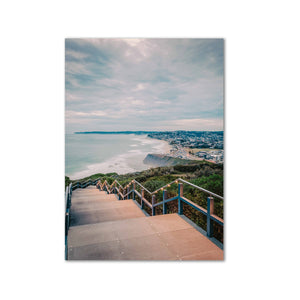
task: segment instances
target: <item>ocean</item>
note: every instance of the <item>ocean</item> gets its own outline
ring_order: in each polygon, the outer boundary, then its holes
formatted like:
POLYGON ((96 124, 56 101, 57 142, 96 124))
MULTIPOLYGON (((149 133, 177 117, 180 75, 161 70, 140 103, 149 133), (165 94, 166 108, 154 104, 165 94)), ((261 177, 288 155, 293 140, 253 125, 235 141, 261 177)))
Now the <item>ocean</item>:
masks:
POLYGON ((115 172, 119 174, 124 174, 148 169, 150 167, 142 162, 148 153, 168 153, 170 148, 167 142, 149 138, 145 135, 125 134, 65 134, 65 175, 70 177, 73 180, 83 178, 96 173, 106 173, 115 172))

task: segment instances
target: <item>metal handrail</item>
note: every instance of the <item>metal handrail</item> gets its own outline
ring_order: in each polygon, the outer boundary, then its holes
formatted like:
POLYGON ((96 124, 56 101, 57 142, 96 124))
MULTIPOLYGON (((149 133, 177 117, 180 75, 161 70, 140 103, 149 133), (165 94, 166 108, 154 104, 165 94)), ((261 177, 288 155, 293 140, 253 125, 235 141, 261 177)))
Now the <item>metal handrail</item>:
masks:
POLYGON ((121 184, 116 180, 115 179, 113 183, 117 183, 121 188, 123 188, 121 184))
POLYGON ((188 182, 180 178, 177 179, 177 180, 189 185, 202 191, 207 193, 212 196, 222 200, 223 200, 225 199, 221 196, 209 191, 194 184, 188 182))
POLYGON ((82 182, 78 181, 73 183, 74 186, 78 184, 84 185, 85 184, 91 181, 94 182, 96 182, 100 180, 101 178, 102 177, 98 177, 98 178, 94 180, 90 179, 89 179, 84 182, 82 182))
MULTIPOLYGON (((177 179, 170 182, 152 192, 150 191, 137 181, 135 179, 130 182, 124 187, 116 180, 115 179, 111 185, 107 182, 106 178, 102 184, 101 181, 101 177, 98 178, 94 180, 90 179, 83 183, 79 181, 76 182, 72 185, 74 186, 80 183, 81 186, 86 184, 89 183, 95 184, 96 182, 101 184, 101 188, 102 188, 104 184, 111 192, 113 186, 115 183, 119 185, 122 189, 123 190, 130 186, 131 184, 135 183, 139 185, 145 191, 152 195, 156 194, 158 191, 162 190, 167 187, 168 187, 172 184, 176 183, 176 185, 179 181, 183 183, 191 186, 210 195, 210 196, 215 197, 219 199, 224 200, 225 199, 221 196, 205 189, 201 187, 184 180, 181 178, 177 178, 177 179)), ((122 192, 123 197, 127 196, 128 194, 132 192, 132 190, 124 196, 122 192)), ((119 191, 118 189, 118 193, 122 193, 119 191)), ((72 191, 72 186, 70 190, 72 191)))
POLYGON ((151 192, 140 183, 134 179, 132 180, 124 187, 115 179, 110 185, 105 178, 102 184, 101 177, 94 180, 88 180, 84 183, 78 182, 69 185, 66 190, 67 197, 66 212, 66 218, 67 216, 68 209, 71 205, 71 196, 73 188, 77 188, 79 184, 85 187, 91 184, 95 184, 101 190, 105 190, 108 194, 115 193, 119 196, 119 200, 129 199, 129 195, 133 193, 133 200, 135 200, 135 193, 141 200, 141 205, 138 204, 142 210, 145 204, 152 210, 152 214, 154 217, 156 207, 163 204, 163 214, 167 212, 166 203, 171 201, 178 200, 178 214, 183 214, 183 208, 182 203, 185 203, 192 207, 203 214, 207 217, 207 234, 210 238, 212 235, 213 227, 211 221, 214 221, 223 226, 224 224, 224 220, 214 214, 214 201, 213 197, 223 200, 225 199, 221 196, 203 188, 180 178, 178 178, 151 192), (189 185, 209 195, 207 198, 207 210, 192 201, 183 196, 183 184, 189 185), (167 199, 165 199, 165 188, 169 187, 174 183, 178 184, 178 191, 177 196, 167 199), (155 194, 159 191, 163 191, 163 201, 155 203, 155 194), (152 197, 152 203, 149 202, 144 196, 144 190, 152 197), (142 189, 141 193, 136 190, 135 184, 139 185, 142 189), (119 190, 122 189, 123 193, 119 190), (117 184, 119 188, 116 187, 117 184))
POLYGON ((131 189, 133 190, 131 190, 124 195, 124 197, 128 196, 129 194, 135 191, 136 190, 131 189))
MULTIPOLYGON (((224 198, 223 197, 205 189, 201 187, 184 180, 181 178, 177 178, 177 179, 170 182, 152 192, 151 192, 140 183, 134 179, 123 188, 119 183, 118 183, 123 189, 130 186, 133 182, 137 183, 137 184, 151 195, 156 194, 158 191, 170 186, 170 185, 174 183, 178 183, 180 180, 183 184, 184 183, 200 190, 207 193, 208 194, 219 199, 224 200, 224 198)), ((113 184, 116 180, 112 183, 113 184)))
POLYGON ((135 184, 136 183, 143 189, 151 195, 152 193, 147 189, 140 183, 134 179, 135 184))
POLYGON ((178 183, 178 179, 175 180, 159 188, 151 193, 152 194, 156 194, 159 190, 163 190, 164 188, 168 187, 172 184, 174 183, 178 183))
POLYGON ((65 198, 65 259, 68 259, 68 232, 70 224, 70 208, 71 204, 72 188, 72 183, 70 183, 69 186, 66 187, 65 198))
MULTIPOLYGON (((170 187, 170 185, 175 183, 177 184, 180 182, 191 186, 197 189, 206 193, 211 197, 214 197, 223 200, 225 199, 221 196, 212 192, 201 187, 191 183, 181 178, 178 178, 168 183, 152 192, 151 192, 140 183, 134 179, 131 181, 124 187, 116 180, 115 180, 110 186, 106 180, 105 180, 103 184, 107 184, 109 188, 110 187, 111 187, 115 184, 113 183, 118 183, 118 184, 123 190, 129 187, 134 183, 138 184, 139 186, 151 195, 153 195, 157 193, 158 191, 163 190, 167 187, 170 187)), ((136 191, 135 190, 135 189, 132 189, 123 196, 125 197, 131 193, 136 191)), ((102 182, 99 179, 100 183, 102 182)))

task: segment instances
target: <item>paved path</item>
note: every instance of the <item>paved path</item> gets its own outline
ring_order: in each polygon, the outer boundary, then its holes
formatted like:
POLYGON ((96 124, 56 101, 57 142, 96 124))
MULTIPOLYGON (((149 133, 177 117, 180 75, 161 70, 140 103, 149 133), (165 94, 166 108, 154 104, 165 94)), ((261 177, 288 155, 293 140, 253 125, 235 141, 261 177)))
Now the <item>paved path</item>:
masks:
POLYGON ((108 195, 92 186, 84 189, 80 189, 73 191, 72 197, 71 216, 71 225, 68 236, 68 259, 71 260, 223 260, 223 251, 183 219, 177 214, 171 214, 147 217, 132 200, 126 200, 118 201, 115 195, 108 195))

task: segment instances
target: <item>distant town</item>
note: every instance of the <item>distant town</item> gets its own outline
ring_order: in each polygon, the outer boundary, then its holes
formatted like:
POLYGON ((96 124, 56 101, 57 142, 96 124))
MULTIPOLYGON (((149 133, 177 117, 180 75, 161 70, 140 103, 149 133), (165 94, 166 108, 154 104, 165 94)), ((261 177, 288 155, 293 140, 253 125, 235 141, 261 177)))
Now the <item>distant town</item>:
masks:
POLYGON ((85 132, 75 132, 75 134, 134 134, 141 135, 146 134, 150 138, 158 139, 163 140, 169 143, 172 147, 168 156, 176 158, 186 159, 193 160, 204 160, 215 163, 224 163, 224 152, 223 131, 87 131, 85 132))
POLYGON ((196 160, 204 160, 209 161, 215 163, 224 163, 224 152, 223 131, 212 132, 210 131, 167 131, 165 132, 156 132, 148 133, 148 137, 166 141, 172 146, 169 156, 177 158, 196 160))

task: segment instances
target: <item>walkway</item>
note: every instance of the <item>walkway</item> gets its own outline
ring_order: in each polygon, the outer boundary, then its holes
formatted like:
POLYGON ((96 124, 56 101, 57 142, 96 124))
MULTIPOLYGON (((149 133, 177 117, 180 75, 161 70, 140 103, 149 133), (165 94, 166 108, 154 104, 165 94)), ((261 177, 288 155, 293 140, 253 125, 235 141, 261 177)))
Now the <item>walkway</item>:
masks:
POLYGON ((100 191, 95 186, 91 186, 84 189, 78 189, 72 192, 72 204, 70 213, 71 219, 68 237, 68 259, 71 260, 223 260, 223 251, 193 227, 177 214, 171 214, 146 217, 139 207, 135 204, 133 200, 117 200, 115 195, 100 191))

